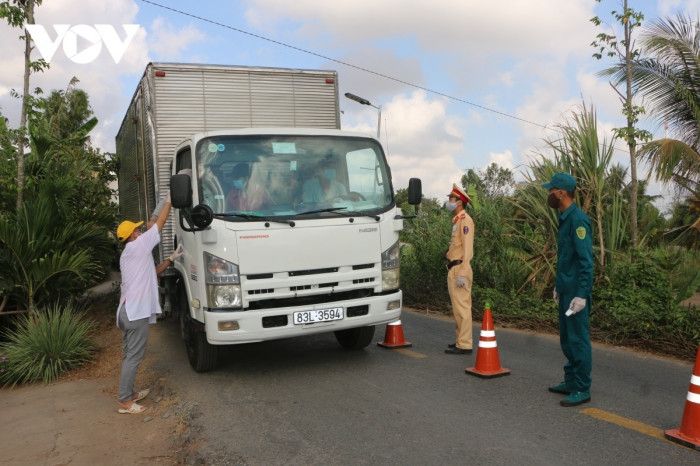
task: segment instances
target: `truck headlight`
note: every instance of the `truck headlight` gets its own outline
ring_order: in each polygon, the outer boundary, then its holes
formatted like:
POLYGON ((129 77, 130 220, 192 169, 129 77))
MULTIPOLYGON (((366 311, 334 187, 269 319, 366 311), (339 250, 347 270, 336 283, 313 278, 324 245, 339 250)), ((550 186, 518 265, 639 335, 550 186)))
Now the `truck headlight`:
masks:
POLYGON ((382 288, 384 291, 396 289, 400 288, 400 245, 398 241, 384 252, 381 254, 382 270, 382 288))
POLYGON ((242 302, 240 285, 215 285, 207 284, 208 303, 210 308, 226 308, 230 307, 235 308, 239 308, 242 306, 242 302))
POLYGON ((242 307, 242 295, 241 291, 239 269, 237 265, 213 255, 205 252, 204 255, 205 273, 208 307, 213 308, 238 308, 242 307))

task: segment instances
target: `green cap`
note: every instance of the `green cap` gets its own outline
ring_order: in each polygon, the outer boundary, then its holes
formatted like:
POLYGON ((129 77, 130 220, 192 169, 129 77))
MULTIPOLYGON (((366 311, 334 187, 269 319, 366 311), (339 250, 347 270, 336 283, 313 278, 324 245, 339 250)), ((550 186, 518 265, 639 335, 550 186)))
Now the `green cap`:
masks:
POLYGON ((546 190, 555 189, 562 189, 568 192, 573 191, 576 187, 576 181, 574 177, 567 173, 563 172, 559 172, 554 174, 549 182, 542 185, 546 190))

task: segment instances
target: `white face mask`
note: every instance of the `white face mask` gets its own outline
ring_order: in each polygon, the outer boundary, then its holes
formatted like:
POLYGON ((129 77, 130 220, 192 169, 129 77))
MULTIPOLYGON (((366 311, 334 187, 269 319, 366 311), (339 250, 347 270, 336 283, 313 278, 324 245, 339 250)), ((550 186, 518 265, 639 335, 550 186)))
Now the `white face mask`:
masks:
POLYGON ((449 201, 448 202, 446 205, 446 207, 449 211, 453 211, 456 209, 457 205, 455 202, 449 201))

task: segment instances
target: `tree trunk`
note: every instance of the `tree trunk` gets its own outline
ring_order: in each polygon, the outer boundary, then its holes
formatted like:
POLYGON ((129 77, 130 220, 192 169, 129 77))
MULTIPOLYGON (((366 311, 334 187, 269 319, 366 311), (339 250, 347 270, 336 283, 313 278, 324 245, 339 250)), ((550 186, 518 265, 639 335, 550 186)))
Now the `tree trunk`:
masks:
MULTIPOLYGON (((31 55, 32 49, 30 33, 25 29, 25 57, 24 76, 22 100, 17 146, 17 210, 20 209, 23 203, 23 193, 25 181, 25 151, 27 136, 27 123, 29 107, 29 81, 31 69, 31 55)), ((34 24, 34 8, 35 4, 34 0, 27 0, 25 6, 25 24, 34 24)))
POLYGON ((603 225, 603 207, 601 202, 600 204, 596 206, 596 220, 598 233, 599 243, 599 257, 600 269, 601 274, 605 274, 605 247, 603 225))
MULTIPOLYGON (((638 243, 638 224, 637 205, 638 185, 637 172, 636 149, 636 142, 634 132, 634 114, 632 104, 633 95, 632 90, 632 73, 631 69, 632 61, 631 51, 632 45, 632 29, 628 18, 624 25, 625 45, 626 83, 626 92, 627 140, 630 156, 630 174, 631 178, 630 193, 630 223, 631 243, 633 248, 636 248, 638 243)), ((625 15, 627 14, 628 2, 625 0, 623 6, 625 15)))

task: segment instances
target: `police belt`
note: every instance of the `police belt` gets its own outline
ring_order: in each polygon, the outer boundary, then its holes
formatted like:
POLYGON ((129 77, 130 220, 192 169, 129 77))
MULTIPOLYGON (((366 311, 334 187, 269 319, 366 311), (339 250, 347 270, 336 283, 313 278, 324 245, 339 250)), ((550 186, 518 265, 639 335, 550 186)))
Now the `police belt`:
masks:
POLYGON ((462 264, 463 260, 451 260, 453 261, 449 261, 446 265, 448 271, 449 270, 454 267, 458 265, 462 264))

